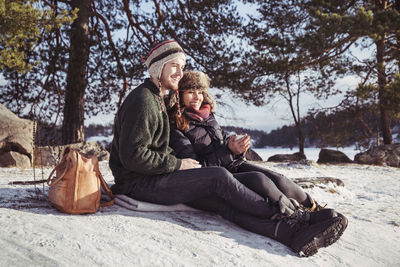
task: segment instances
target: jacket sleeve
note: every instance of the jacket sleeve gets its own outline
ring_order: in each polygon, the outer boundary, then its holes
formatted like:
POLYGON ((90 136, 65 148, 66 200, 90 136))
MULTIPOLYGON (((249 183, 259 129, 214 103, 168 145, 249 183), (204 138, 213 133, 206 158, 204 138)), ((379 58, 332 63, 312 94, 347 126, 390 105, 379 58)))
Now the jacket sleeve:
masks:
MULTIPOLYGON (((218 140, 219 142, 218 144, 214 145, 214 149, 213 153, 205 155, 202 160, 202 164, 205 166, 222 166, 228 169, 231 169, 235 164, 236 159, 242 158, 243 160, 243 155, 241 155, 235 156, 229 148, 228 146, 228 142, 230 138, 225 132, 221 130, 222 138, 222 140, 218 140)), ((218 141, 213 141, 216 142, 218 141)))
POLYGON ((228 145, 229 141, 229 140, 231 137, 232 136, 228 136, 222 129, 223 141, 223 142, 228 148, 229 149, 228 145))
POLYGON ((211 153, 203 154, 202 153, 200 161, 203 166, 222 166, 228 168, 231 166, 234 160, 234 155, 228 147, 227 142, 228 139, 221 130, 221 135, 219 135, 211 132, 218 131, 219 127, 218 124, 214 126, 213 130, 207 130, 207 132, 212 141, 212 142, 209 146, 213 148, 211 153), (222 140, 218 136, 222 136, 222 140))
POLYGON ((203 166, 221 166, 229 168, 233 162, 234 160, 234 156, 229 149, 225 144, 220 144, 214 151, 214 152, 203 156, 201 159, 201 162, 203 166))
POLYGON ((170 125, 170 145, 173 150, 174 150, 175 154, 176 157, 181 159, 186 158, 190 158, 194 159, 199 160, 197 156, 194 151, 193 146, 188 137, 186 137, 182 131, 176 128, 175 124, 172 122, 170 125))
MULTIPOLYGON (((160 133, 160 131, 169 131, 169 125, 163 125, 163 116, 167 115, 160 113, 158 109, 154 107, 154 103, 151 102, 151 97, 145 97, 141 99, 139 98, 133 100, 119 119, 120 128, 119 149, 119 157, 124 168, 139 173, 150 175, 154 175, 168 173, 178 169, 181 164, 181 160, 176 158, 171 152, 173 151, 168 147, 168 134, 164 133, 161 138, 165 138, 165 141, 160 143, 156 148, 154 144, 155 135, 160 133)), ((166 117, 164 124, 169 124, 166 117)))

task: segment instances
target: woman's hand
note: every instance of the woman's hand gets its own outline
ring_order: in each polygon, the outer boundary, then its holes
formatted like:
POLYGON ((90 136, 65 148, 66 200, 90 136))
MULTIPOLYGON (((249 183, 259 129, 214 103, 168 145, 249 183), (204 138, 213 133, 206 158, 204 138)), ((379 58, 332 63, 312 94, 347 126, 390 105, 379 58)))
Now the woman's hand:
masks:
POLYGON ((248 150, 250 146, 250 136, 249 136, 246 134, 242 137, 238 139, 236 134, 232 135, 234 136, 231 136, 228 142, 228 147, 232 152, 234 155, 238 155, 242 154, 248 150))

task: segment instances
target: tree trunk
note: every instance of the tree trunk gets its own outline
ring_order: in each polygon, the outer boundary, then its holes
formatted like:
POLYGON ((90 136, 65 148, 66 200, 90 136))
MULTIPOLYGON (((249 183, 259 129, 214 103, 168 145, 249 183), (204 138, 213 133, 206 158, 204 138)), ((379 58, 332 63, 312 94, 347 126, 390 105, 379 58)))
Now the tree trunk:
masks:
POLYGON ((304 137, 300 121, 296 125, 298 132, 299 152, 303 154, 304 154, 304 137))
MULTIPOLYGON (((396 0, 395 4, 395 8, 400 14, 400 0, 396 0)), ((397 45, 400 46, 400 33, 398 33, 397 36, 397 45)), ((398 60, 397 65, 398 63, 398 71, 400 74, 400 59, 399 56, 397 60, 398 60)))
POLYGON ((62 143, 65 144, 75 143, 84 141, 84 97, 87 84, 87 78, 86 73, 89 54, 89 40, 88 35, 89 31, 88 27, 90 12, 90 0, 74 0, 70 2, 72 9, 78 8, 79 10, 77 19, 72 23, 71 28, 70 43, 69 60, 67 76, 67 81, 65 97, 64 114, 62 129, 62 143))
POLYGON ((288 95, 287 102, 288 100, 289 105, 293 118, 294 121, 298 131, 298 140, 299 152, 303 154, 304 154, 304 139, 303 132, 301 127, 300 108, 299 104, 300 90, 300 85, 298 88, 296 96, 296 101, 297 105, 296 112, 293 102, 293 95, 290 89, 289 75, 288 74, 285 78, 286 84, 286 88, 288 95), (297 112, 297 117, 296 115, 297 112))
MULTIPOLYGON (((380 115, 380 119, 382 135, 384 144, 391 144, 392 142, 391 122, 390 109, 390 98, 387 93, 385 88, 387 83, 386 78, 384 57, 385 51, 386 34, 381 34, 380 39, 376 41, 377 53, 377 60, 378 82, 378 92, 380 115)), ((379 9, 385 9, 386 7, 387 1, 377 1, 378 3, 379 9)))

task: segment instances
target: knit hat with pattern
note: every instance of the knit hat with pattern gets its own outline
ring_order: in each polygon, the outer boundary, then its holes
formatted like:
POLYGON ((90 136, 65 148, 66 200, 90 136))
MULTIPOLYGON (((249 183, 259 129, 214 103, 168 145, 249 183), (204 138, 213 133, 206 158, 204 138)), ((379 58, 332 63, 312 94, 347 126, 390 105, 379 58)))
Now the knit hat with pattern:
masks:
POLYGON ((156 45, 152 46, 150 51, 145 61, 145 63, 148 68, 149 73, 152 78, 160 79, 163 68, 165 64, 169 61, 177 58, 181 58, 186 61, 185 55, 183 50, 179 44, 173 40, 167 40, 156 44, 156 45))

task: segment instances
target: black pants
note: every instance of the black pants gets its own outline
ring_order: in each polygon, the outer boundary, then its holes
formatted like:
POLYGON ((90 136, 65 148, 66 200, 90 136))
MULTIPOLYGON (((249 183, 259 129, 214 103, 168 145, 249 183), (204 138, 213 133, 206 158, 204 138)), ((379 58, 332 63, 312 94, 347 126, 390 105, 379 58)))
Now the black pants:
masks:
POLYGON ((211 212, 216 213, 220 215, 225 219, 249 231, 265 236, 275 239, 280 238, 279 236, 275 236, 275 231, 277 223, 278 222, 267 219, 258 218, 242 212, 234 208, 230 205, 224 200, 217 197, 209 197, 207 198, 199 199, 186 204, 192 207, 202 210, 211 212))
POLYGON ((277 188, 274 183, 264 183, 264 185, 269 185, 269 188, 260 189, 255 181, 259 179, 271 181, 266 176, 254 171, 233 174, 222 167, 207 167, 203 168, 177 171, 167 174, 143 177, 136 180, 129 189, 127 195, 138 200, 167 205, 171 205, 180 203, 184 203, 192 207, 206 211, 214 212, 220 215, 224 218, 252 232, 273 238, 276 222, 269 220, 271 216, 279 212, 276 204, 272 201, 268 201, 278 194, 283 194, 277 188), (248 184, 253 187, 255 191, 248 188, 245 184, 248 184), (256 191, 266 196, 261 196, 255 192, 256 191))
POLYGON ((302 188, 289 179, 283 175, 259 166, 245 162, 238 166, 237 171, 234 175, 240 182, 253 191, 265 198, 268 198, 274 202, 278 201, 281 196, 292 198, 296 200, 300 203, 306 206, 311 205, 305 193, 302 188))
POLYGON ((167 205, 171 205, 181 203, 185 203, 189 204, 196 200, 211 198, 223 200, 228 205, 239 212, 260 218, 269 218, 278 212, 278 208, 274 203, 270 203, 263 197, 248 188, 234 177, 234 175, 222 167, 207 167, 198 169, 180 170, 166 174, 142 177, 137 179, 128 190, 127 195, 138 200, 167 205))

